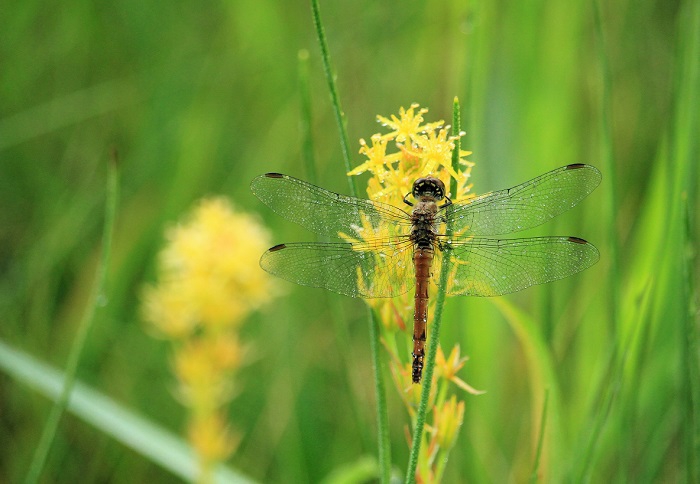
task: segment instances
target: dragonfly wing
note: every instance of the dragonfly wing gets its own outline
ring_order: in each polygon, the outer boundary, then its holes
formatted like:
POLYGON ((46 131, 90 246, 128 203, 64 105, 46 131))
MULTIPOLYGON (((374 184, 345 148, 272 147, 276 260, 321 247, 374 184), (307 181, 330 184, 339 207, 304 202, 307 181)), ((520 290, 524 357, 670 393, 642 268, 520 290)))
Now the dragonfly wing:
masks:
POLYGON ((573 164, 556 169, 512 188, 488 193, 466 202, 452 205, 446 208, 446 218, 452 221, 455 232, 468 232, 478 236, 489 236, 507 234, 538 226, 574 206, 595 189, 601 181, 601 173, 593 166, 582 164, 573 164))
POLYGON ((390 243, 385 239, 377 239, 354 244, 346 243, 287 243, 273 247, 263 254, 260 264, 263 269, 272 274, 294 283, 307 286, 324 288, 337 293, 353 297, 371 298, 392 297, 405 293, 415 285, 414 269, 412 264, 413 248, 412 243, 406 239, 395 239, 390 243))
POLYGON ((442 254, 450 259, 447 293, 451 295, 496 296, 516 292, 531 286, 558 280, 582 271, 599 261, 599 252, 595 246, 582 239, 574 237, 537 237, 518 239, 496 239, 476 238, 462 243, 452 244, 452 249, 445 250, 442 254))
POLYGON ((317 234, 334 237, 338 237, 340 233, 364 239, 376 238, 386 234, 387 229, 405 236, 410 230, 410 216, 399 208, 378 202, 341 195, 324 189, 290 176, 274 173, 268 173, 257 177, 251 182, 251 190, 261 201, 284 218, 299 224, 317 234))

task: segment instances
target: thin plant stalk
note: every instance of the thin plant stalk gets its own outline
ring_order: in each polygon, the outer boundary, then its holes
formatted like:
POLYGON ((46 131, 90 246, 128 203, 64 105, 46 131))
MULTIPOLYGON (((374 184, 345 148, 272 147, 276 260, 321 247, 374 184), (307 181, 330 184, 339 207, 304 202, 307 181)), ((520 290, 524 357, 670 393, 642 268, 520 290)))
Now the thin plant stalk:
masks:
MULTIPOLYGON (((315 156, 312 129, 313 123, 311 99, 309 84, 309 54, 307 50, 300 50, 298 54, 298 74, 300 97, 300 120, 302 143, 302 155, 306 169, 306 176, 313 185, 318 183, 317 165, 315 156)), ((352 387, 350 375, 350 364, 352 360, 352 355, 349 350, 350 346, 350 336, 347 325, 344 323, 342 306, 338 298, 324 294, 331 311, 331 319, 336 336, 338 351, 343 361, 345 370, 344 375, 344 382, 349 393, 351 393, 352 387)), ((367 425, 363 422, 357 395, 355 396, 354 403, 351 407, 363 444, 369 444, 370 439, 367 425)))
MULTIPOLYGON (((322 62, 325 76, 331 97, 334 113, 340 136, 341 148, 346 173, 352 170, 350 159, 349 141, 346 126, 346 120, 340 102, 334 77, 327 43, 320 14, 320 9, 318 4, 318 0, 311 0, 313 20, 316 31, 322 58, 322 62)), ((348 177, 348 182, 350 186, 350 195, 356 198, 358 192, 354 177, 348 177)))
MULTIPOLYGON (((382 483, 388 483, 391 475, 391 455, 388 422, 388 411, 386 401, 384 379, 379 351, 379 331, 377 322, 373 315, 372 310, 368 306, 368 316, 370 323, 370 345, 372 356, 377 406, 378 448, 379 471, 382 483)), ((341 107, 336 85, 332 70, 330 57, 319 9, 318 0, 311 0, 312 12, 313 19, 321 52, 323 68, 331 97, 335 117, 339 132, 344 164, 346 173, 351 171, 349 144, 345 118, 341 107)), ((358 191, 354 177, 348 177, 351 196, 357 196, 358 191)))
POLYGON ((443 256, 436 300, 435 313, 431 327, 426 363, 423 373, 423 385, 421 393, 421 397, 416 416, 416 421, 413 435, 408 468, 406 476, 406 484, 416 483, 416 472, 419 454, 422 441, 435 364, 435 360, 439 343, 439 337, 442 315, 446 293, 445 289, 447 284, 449 269, 449 248, 445 248, 443 256))
MULTIPOLYGON (((431 327, 428 348, 423 376, 423 385, 419 404, 416 416, 416 421, 413 435, 408 467, 406 475, 406 484, 416 483, 416 472, 425 423, 433 376, 437 351, 439 344, 439 336, 448 280, 451 250, 449 244, 453 231, 452 224, 448 222, 446 229, 446 245, 443 251, 436 300, 435 313, 431 327)), ((460 149, 459 135, 460 129, 459 101, 455 97, 453 105, 453 134, 457 132, 457 137, 454 142, 453 157, 453 166, 458 164, 460 149)), ((456 186, 452 188, 454 180, 451 180, 451 190, 456 193, 456 186)))
POLYGON ((53 405, 45 425, 25 480, 26 484, 33 484, 37 482, 42 472, 59 424, 62 416, 67 407, 68 401, 75 383, 77 369, 89 332, 93 325, 98 307, 103 306, 106 300, 105 290, 107 269, 109 265, 115 216, 118 197, 118 167, 116 151, 114 152, 109 166, 107 180, 105 214, 103 229, 102 251, 88 304, 80 324, 71 348, 65 370, 65 378, 61 393, 53 405))

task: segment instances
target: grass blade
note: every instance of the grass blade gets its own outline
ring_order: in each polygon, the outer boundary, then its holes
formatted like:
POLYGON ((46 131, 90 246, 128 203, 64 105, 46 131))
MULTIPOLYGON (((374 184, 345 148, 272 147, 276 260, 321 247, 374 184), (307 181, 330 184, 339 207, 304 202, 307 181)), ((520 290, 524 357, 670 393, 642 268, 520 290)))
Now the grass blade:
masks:
POLYGON ((114 152, 109 166, 106 193, 105 217, 103 231, 102 253, 98 264, 96 277, 87 306, 68 357, 62 391, 56 400, 45 425, 26 478, 28 484, 37 483, 42 471, 62 415, 67 405, 70 394, 72 390, 79 361, 87 339, 88 334, 94 322, 96 312, 102 301, 106 299, 105 290, 107 269, 110 259, 112 238, 118 195, 118 162, 116 152, 114 152))
POLYGON ((531 475, 530 482, 534 483, 539 481, 539 470, 540 460, 542 452, 544 440, 546 425, 548 407, 549 397, 549 388, 545 392, 544 402, 543 404, 540 424, 538 441, 533 470, 531 475))
MULTIPOLYGON (((193 451, 182 439, 144 418, 121 406, 106 396, 76 381, 67 403, 67 410, 81 419, 128 447, 144 456, 180 478, 192 481, 198 476, 198 464, 193 451)), ((56 401, 60 398, 66 383, 65 374, 0 341, 0 366, 7 374, 45 396, 56 401)), ((238 483, 248 483, 253 481, 237 472, 221 467, 215 473, 217 482, 238 483)))

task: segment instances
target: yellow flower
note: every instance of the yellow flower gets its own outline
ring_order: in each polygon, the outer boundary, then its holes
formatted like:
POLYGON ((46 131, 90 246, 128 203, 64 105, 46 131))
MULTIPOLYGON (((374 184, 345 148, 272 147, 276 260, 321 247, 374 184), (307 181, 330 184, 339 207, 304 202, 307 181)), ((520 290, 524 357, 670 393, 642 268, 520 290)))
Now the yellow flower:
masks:
POLYGON ((444 126, 443 120, 423 125, 423 116, 428 110, 424 108, 416 110, 419 106, 413 103, 408 110, 400 109, 399 117, 391 114, 391 119, 381 116, 377 117, 380 122, 394 131, 384 134, 376 134, 371 137, 372 147, 368 146, 364 140, 360 140, 361 148, 359 152, 367 157, 367 161, 348 173, 348 175, 358 175, 368 170, 373 176, 368 183, 367 193, 370 199, 404 207, 403 197, 411 191, 412 185, 417 178, 430 174, 439 178, 449 187, 451 177, 457 181, 457 193, 452 195, 453 201, 467 198, 470 187, 468 181, 473 164, 463 158, 472 152, 460 151, 459 165, 464 168, 456 171, 452 165, 452 154, 455 138, 448 134, 449 126, 444 126), (389 141, 394 141, 394 150, 390 151, 389 141))
MULTIPOLYGON (((193 419, 190 423, 188 430, 188 436, 199 457, 204 467, 210 469, 211 464, 217 462, 224 460, 236 447, 239 439, 233 435, 226 422, 223 416, 219 414, 211 414, 202 417, 193 419)), ((199 482, 206 481, 202 477, 199 482)))
POLYGON ((441 347, 439 347, 436 356, 436 368, 438 375, 446 380, 451 381, 464 390, 474 395, 478 395, 486 392, 477 390, 456 376, 456 374, 464 365, 464 364, 468 359, 468 357, 460 358, 460 347, 457 343, 453 348, 448 359, 446 359, 441 347))
MULTIPOLYGON (((423 116, 429 111, 413 103, 408 109, 401 108, 398 116, 378 116, 378 120, 391 132, 371 136, 371 146, 361 139, 360 153, 368 159, 347 175, 357 175, 368 172, 372 175, 367 184, 367 194, 371 200, 383 202, 410 211, 403 198, 411 192, 414 180, 429 175, 439 178, 450 191, 456 185, 456 191, 447 195, 455 203, 473 198, 469 181, 473 164, 464 158, 472 152, 460 150, 456 166, 451 162, 456 140, 465 133, 452 136, 443 121, 425 123, 423 116)), ((467 358, 460 358, 459 346, 455 346, 447 359, 439 348, 432 384, 441 390, 431 393, 428 406, 433 412, 433 427, 425 426, 430 438, 425 440, 419 453, 417 475, 419 482, 440 482, 449 450, 453 446, 463 419, 464 404, 448 392, 454 388, 446 384, 451 382, 471 394, 482 394, 456 376, 467 358)), ((412 320, 413 292, 407 291, 399 297, 372 300, 368 301, 382 320, 383 344, 390 355, 390 367, 393 380, 411 418, 415 418, 422 387, 412 383, 410 356, 413 347, 410 328, 412 320)), ((392 234, 377 234, 376 228, 364 224, 354 235, 340 234, 346 241, 357 242, 378 236, 387 236, 392 234)), ((398 289, 407 282, 399 280, 411 276, 411 270, 405 270, 393 282, 398 289)), ((436 285, 431 283, 428 313, 433 314, 436 285)), ((440 267, 442 251, 435 251, 434 267, 440 267)), ((360 279, 359 283, 368 286, 373 282, 360 279)))
POLYGON ((435 436, 440 447, 445 450, 451 449, 456 440, 457 433, 463 422, 464 408, 464 401, 457 402, 455 394, 439 408, 434 410, 434 426, 435 436))
POLYGON ((399 118, 391 114, 391 120, 378 114, 377 118, 383 125, 393 129, 393 131, 382 136, 384 139, 393 139, 400 143, 411 140, 420 133, 428 129, 433 129, 442 125, 444 121, 440 121, 423 125, 423 114, 429 112, 427 108, 419 109, 417 113, 414 110, 420 106, 416 103, 412 103, 408 110, 401 107, 399 111, 399 118))
POLYGON ((359 153, 367 156, 368 161, 360 165, 347 174, 351 175, 358 175, 363 173, 369 171, 380 179, 383 179, 387 171, 391 169, 391 163, 399 160, 398 154, 386 155, 387 140, 382 138, 378 133, 371 137, 372 145, 370 148, 364 139, 360 139, 360 143, 361 147, 359 153))
MULTIPOLYGON (((460 151, 459 165, 461 169, 456 171, 452 165, 452 155, 456 137, 448 136, 448 128, 443 121, 425 123, 423 116, 429 111, 414 103, 407 109, 401 108, 398 116, 392 115, 388 118, 383 116, 377 116, 378 120, 392 131, 385 134, 376 134, 371 137, 372 145, 368 146, 362 139, 360 153, 368 157, 367 161, 347 174, 358 175, 366 171, 372 174, 367 186, 367 194, 370 199, 393 205, 408 210, 407 205, 403 201, 405 195, 411 192, 413 182, 423 176, 430 175, 440 178, 448 189, 453 178, 457 183, 457 192, 450 197, 454 201, 464 200, 474 196, 469 193, 471 186, 468 182, 473 164, 463 158, 471 152, 460 151)), ((393 316, 398 321, 412 321, 413 295, 406 292, 397 298, 376 300, 369 302, 385 317, 393 316)), ((372 230, 365 230, 366 235, 364 239, 377 236, 372 230)), ((395 329, 399 327, 383 319, 386 327, 395 329)), ((341 234, 347 241, 353 241, 351 237, 341 234)), ((372 281, 360 281, 361 284, 369 285, 372 281)), ((400 284, 398 276, 395 284, 400 284)), ((431 284, 431 291, 436 290, 431 284)), ((431 305, 435 299, 431 298, 431 305)))
POLYGON ((160 254, 157 274, 159 283, 144 290, 142 311, 151 331, 171 341, 174 349, 173 368, 178 381, 177 392, 179 400, 190 410, 188 435, 201 463, 200 482, 206 482, 215 463, 226 458, 235 449, 235 442, 224 416, 225 406, 235 393, 233 378, 242 363, 245 351, 239 341, 238 330, 246 315, 266 302, 276 294, 268 275, 258 266, 258 255, 270 246, 269 235, 254 217, 237 211, 223 197, 202 200, 185 220, 166 232, 167 245, 160 254))
POLYGON ((169 230, 167 234, 167 246, 160 255, 159 274, 160 283, 156 288, 146 288, 144 300, 144 316, 161 335, 173 337, 187 331, 197 331, 201 326, 222 327, 238 324, 247 314, 269 300, 274 293, 274 289, 266 273, 259 268, 256 257, 269 246, 269 234, 252 216, 234 211, 223 198, 215 198, 202 201, 186 221, 169 230))
POLYGON ((240 366, 243 351, 238 343, 237 336, 231 333, 208 339, 200 338, 186 342, 183 346, 179 348, 174 360, 174 369, 179 382, 179 395, 184 404, 193 408, 199 408, 205 406, 214 408, 223 405, 231 398, 233 389, 232 375, 240 366))

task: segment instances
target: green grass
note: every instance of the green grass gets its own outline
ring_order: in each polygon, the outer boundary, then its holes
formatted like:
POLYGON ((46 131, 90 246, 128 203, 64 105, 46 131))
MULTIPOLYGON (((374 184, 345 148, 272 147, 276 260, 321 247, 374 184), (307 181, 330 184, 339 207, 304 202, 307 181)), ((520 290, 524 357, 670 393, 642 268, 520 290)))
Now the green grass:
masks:
MULTIPOLYGON (((700 475, 700 372, 698 368, 698 189, 700 150, 700 5, 696 2, 460 2, 388 4, 350 1, 320 3, 328 48, 347 125, 350 163, 359 163, 358 140, 380 130, 374 115, 388 115, 415 101, 430 108, 426 120, 451 119, 453 97, 460 97, 464 148, 472 151, 474 192, 505 188, 567 163, 590 163, 603 171, 604 183, 577 207, 536 232, 581 236, 599 246, 602 261, 581 275, 499 299, 447 298, 442 319, 441 342, 448 348, 457 342, 470 360, 459 375, 486 395, 467 396, 464 424, 445 470, 445 482, 523 482, 537 469, 540 482, 694 482, 700 475)), ((120 151, 121 180, 106 298, 85 341, 76 376, 80 383, 116 403, 127 427, 133 414, 172 434, 182 434, 185 414, 173 397, 167 344, 147 335, 138 314, 140 288, 151 279, 164 228, 204 195, 223 192, 243 209, 257 213, 273 231, 275 242, 314 240, 312 235, 268 212, 248 191, 250 178, 275 170, 304 178, 314 164, 319 185, 348 194, 341 145, 308 2, 224 2, 205 5, 180 2, 161 9, 135 2, 59 7, 30 0, 7 7, 0 23, 0 168, 0 340, 5 346, 64 371, 100 267, 109 148, 120 151), (309 50, 308 65, 299 68, 299 49, 309 50)), ((253 348, 229 416, 242 441, 227 467, 261 482, 356 482, 378 473, 376 398, 365 304, 312 289, 285 286, 287 293, 251 317, 242 334, 253 348)), ((175 474, 149 452, 128 446, 107 428, 70 409, 59 422, 40 482, 170 482, 175 474)), ((0 376, 0 483, 25 480, 53 403, 51 395, 6 369, 0 376)), ((409 419, 391 385, 386 387, 392 472, 402 476, 410 458, 404 433, 409 419)))

